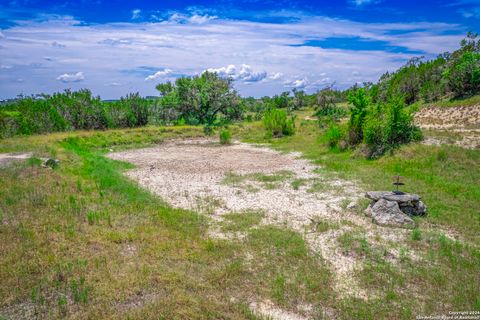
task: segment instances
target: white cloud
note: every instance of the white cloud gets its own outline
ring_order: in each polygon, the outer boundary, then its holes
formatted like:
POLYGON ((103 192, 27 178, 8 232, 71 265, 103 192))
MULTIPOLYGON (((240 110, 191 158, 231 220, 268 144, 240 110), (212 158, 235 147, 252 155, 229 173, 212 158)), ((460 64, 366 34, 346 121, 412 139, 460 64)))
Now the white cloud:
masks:
POLYGON ((146 81, 150 81, 155 80, 159 78, 163 78, 170 74, 171 74, 172 70, 170 69, 165 69, 161 71, 159 71, 153 74, 146 77, 145 80, 146 81))
POLYGON ((300 89, 304 89, 308 84, 308 79, 304 78, 302 79, 297 79, 290 81, 285 81, 284 84, 285 87, 300 89))
POLYGON ((277 72, 270 74, 269 79, 276 80, 281 79, 283 77, 283 73, 277 72))
POLYGON ((56 79, 65 83, 74 82, 79 82, 84 80, 85 78, 83 72, 79 72, 70 74, 67 73, 63 74, 57 77, 56 79))
POLYGON ((0 39, 1 39, 5 38, 5 36, 0 30, 0 39))
POLYGON ((219 76, 225 78, 231 78, 235 79, 236 77, 236 69, 235 65, 228 65, 227 67, 215 68, 210 68, 205 71, 207 71, 213 73, 217 73, 218 75, 219 76))
POLYGON ((43 21, 22 21, 10 28, 1 30, 5 37, 1 40, 0 61, 5 65, 15 66, 10 71, 0 73, 0 97, 14 97, 21 92, 28 93, 51 92, 63 89, 59 82, 52 80, 52 75, 62 75, 67 70, 82 70, 89 77, 81 84, 105 98, 116 98, 123 95, 128 91, 138 91, 146 96, 156 94, 154 84, 144 78, 155 79, 156 71, 160 72, 157 77, 173 78, 176 74, 189 75, 197 74, 210 67, 221 75, 236 79, 234 86, 243 95, 260 96, 282 92, 285 80, 289 80, 291 86, 303 87, 310 92, 322 87, 322 80, 328 76, 340 88, 348 87, 356 81, 376 81, 382 73, 396 69, 416 54, 389 51, 380 47, 373 51, 359 51, 336 48, 325 48, 301 45, 310 39, 343 38, 360 38, 385 43, 392 47, 403 47, 411 51, 421 51, 428 59, 442 52, 455 50, 464 35, 463 27, 455 24, 419 22, 415 23, 368 23, 317 16, 303 17, 293 23, 268 23, 220 19, 200 24, 187 21, 193 16, 177 16, 176 21, 94 24, 87 25, 71 18, 55 18, 43 21), (162 74, 165 70, 159 70, 154 66, 166 66, 175 70, 175 74, 162 74), (36 80, 24 82, 21 86, 14 83, 17 78, 36 80), (109 86, 112 81, 119 81, 123 86, 109 86), (140 72, 123 73, 118 70, 140 70, 140 72), (353 78, 352 71, 358 71, 361 76, 353 78), (46 61, 43 57, 52 57, 54 61, 46 61))
POLYGON ((238 74, 238 79, 242 80, 246 82, 257 82, 262 80, 266 78, 268 74, 264 71, 258 72, 253 72, 252 68, 250 65, 242 64, 240 71, 238 74))
POLYGON ((219 17, 216 16, 202 15, 193 14, 188 20, 189 22, 197 24, 203 24, 210 21, 215 19, 219 17))
MULTIPOLYGON (((187 24, 204 24, 212 20, 214 20, 218 18, 217 16, 213 16, 206 14, 205 15, 197 14, 189 15, 178 12, 173 12, 175 13, 171 14, 166 22, 170 23, 187 24)), ((158 20, 160 21, 163 20, 156 15, 151 15, 152 20, 158 20)))
POLYGON ((139 9, 135 9, 131 12, 132 14, 131 19, 134 20, 140 19, 141 17, 141 12, 143 12, 139 9))
POLYGON ((258 72, 254 72, 251 66, 246 64, 242 64, 239 71, 236 66, 231 64, 225 67, 217 68, 210 68, 205 71, 213 72, 217 73, 221 77, 227 78, 231 78, 235 80, 239 80, 247 83, 250 82, 258 82, 267 78, 267 72, 265 71, 258 72))

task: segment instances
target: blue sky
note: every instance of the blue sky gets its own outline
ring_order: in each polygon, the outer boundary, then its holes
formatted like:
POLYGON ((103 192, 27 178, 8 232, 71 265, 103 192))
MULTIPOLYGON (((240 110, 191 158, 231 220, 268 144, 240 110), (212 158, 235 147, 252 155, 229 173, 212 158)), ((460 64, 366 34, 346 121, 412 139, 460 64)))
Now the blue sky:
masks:
POLYGON ((178 77, 199 74, 207 69, 235 79, 235 88, 243 95, 268 95, 296 88, 312 92, 332 83, 342 89, 357 82, 376 81, 383 72, 395 70, 413 56, 433 57, 442 52, 455 50, 467 31, 480 30, 480 0, 425 1, 353 0, 327 1, 244 0, 186 1, 119 1, 88 0, 74 1, 20 1, 0 1, 0 98, 10 98, 20 94, 50 93, 68 88, 88 88, 105 98, 117 98, 130 92, 138 91, 144 95, 156 95, 155 85, 178 77))

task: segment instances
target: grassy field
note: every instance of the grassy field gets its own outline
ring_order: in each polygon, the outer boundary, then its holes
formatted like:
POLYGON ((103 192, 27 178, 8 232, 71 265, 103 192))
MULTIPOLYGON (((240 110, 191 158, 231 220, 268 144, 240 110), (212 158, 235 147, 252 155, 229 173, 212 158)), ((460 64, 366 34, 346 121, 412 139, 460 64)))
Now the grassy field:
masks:
MULTIPOLYGON (((346 314, 361 318, 410 318, 419 314, 439 314, 454 310, 480 310, 480 150, 469 150, 453 146, 429 146, 421 144, 406 145, 377 160, 367 160, 351 151, 341 151, 329 149, 317 122, 299 120, 296 135, 279 139, 266 140, 260 124, 238 128, 238 136, 249 142, 270 144, 273 148, 287 152, 300 151, 304 156, 320 166, 326 173, 357 181, 367 190, 392 190, 393 175, 402 175, 406 184, 402 190, 420 194, 428 207, 428 216, 416 219, 418 228, 413 230, 408 245, 421 255, 418 261, 406 259, 399 264, 392 264, 383 256, 384 248, 367 244, 361 232, 343 236, 342 245, 362 256, 364 267, 358 275, 364 285, 373 291, 378 291, 378 298, 368 302, 356 301, 346 305, 346 314)), ((389 244, 384 247, 391 247, 399 244, 389 244)))
MULTIPOLYGON (((172 208, 121 175, 131 165, 111 160, 104 156, 107 151, 151 145, 169 139, 202 136, 202 129, 195 127, 177 127, 66 133, 14 138, 1 141, 0 152, 33 151, 35 158, 0 170, 0 318, 145 319, 258 319, 247 306, 254 299, 269 300, 286 310, 301 312, 301 306, 314 306, 310 312, 316 319, 329 318, 333 315, 341 319, 410 319, 418 315, 429 315, 461 310, 480 310, 480 212, 480 151, 445 146, 437 147, 414 144, 406 146, 378 160, 368 161, 347 152, 330 151, 322 140, 322 133, 315 121, 302 121, 299 116, 297 135, 268 141, 259 123, 240 124, 231 128, 236 137, 245 141, 269 143, 275 148, 286 151, 299 151, 319 165, 325 173, 357 181, 366 189, 391 189, 391 177, 396 173, 405 177, 405 190, 419 193, 428 205, 429 217, 417 219, 420 228, 413 230, 407 245, 421 255, 417 261, 406 257, 399 263, 391 263, 384 250, 397 244, 374 245, 365 240, 360 229, 342 235, 338 240, 346 253, 358 256, 364 267, 357 275, 362 285, 374 294, 369 300, 339 297, 333 289, 331 272, 322 258, 309 250, 301 234, 285 228, 259 224, 262 212, 233 213, 228 216, 221 228, 246 235, 229 241, 210 238, 207 232, 209 216, 172 208), (60 166, 53 170, 40 167, 37 157, 60 158, 60 166)), ((255 177, 261 181, 271 182, 272 177, 255 177)), ((323 224, 320 231, 335 227, 323 224)))

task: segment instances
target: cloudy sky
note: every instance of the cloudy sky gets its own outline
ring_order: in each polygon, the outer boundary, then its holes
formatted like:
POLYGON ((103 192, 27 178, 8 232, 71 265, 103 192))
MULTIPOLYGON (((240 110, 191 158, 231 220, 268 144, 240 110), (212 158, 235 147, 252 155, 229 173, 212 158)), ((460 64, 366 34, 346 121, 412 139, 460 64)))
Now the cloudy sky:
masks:
POLYGON ((72 1, 0 0, 0 98, 11 98, 21 94, 49 93, 66 89, 88 88, 107 99, 117 98, 127 93, 139 91, 143 95, 156 95, 155 85, 178 77, 194 75, 209 70, 235 79, 235 87, 242 95, 264 96, 296 88, 312 92, 332 83, 342 89, 357 82, 376 81, 383 72, 396 69, 413 56, 435 57, 439 53, 455 50, 467 31, 480 30, 480 0, 341 0, 337 1, 269 0, 221 0, 199 1, 166 0, 158 1, 86 0, 72 1))

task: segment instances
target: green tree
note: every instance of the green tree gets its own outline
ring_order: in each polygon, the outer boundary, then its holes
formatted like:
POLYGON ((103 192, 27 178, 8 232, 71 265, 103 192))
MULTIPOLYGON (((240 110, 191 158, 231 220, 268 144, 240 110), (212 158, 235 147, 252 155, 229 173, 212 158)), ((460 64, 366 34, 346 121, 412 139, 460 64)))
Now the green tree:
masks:
POLYGON ((179 115, 189 123, 194 124, 198 123, 209 127, 215 124, 218 114, 225 114, 223 115, 234 114, 237 118, 238 116, 233 109, 239 109, 239 99, 237 94, 232 87, 232 80, 219 77, 216 73, 204 72, 203 74, 191 77, 186 77, 178 78, 174 84, 169 83, 161 84, 156 87, 161 94, 163 103, 170 104, 171 107, 178 111, 179 115))

